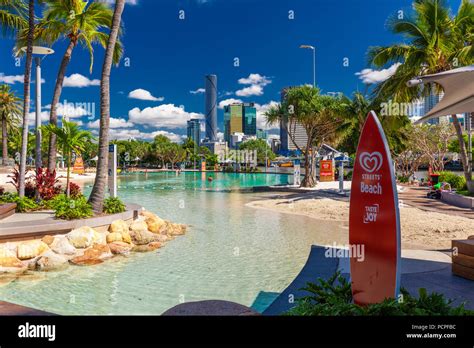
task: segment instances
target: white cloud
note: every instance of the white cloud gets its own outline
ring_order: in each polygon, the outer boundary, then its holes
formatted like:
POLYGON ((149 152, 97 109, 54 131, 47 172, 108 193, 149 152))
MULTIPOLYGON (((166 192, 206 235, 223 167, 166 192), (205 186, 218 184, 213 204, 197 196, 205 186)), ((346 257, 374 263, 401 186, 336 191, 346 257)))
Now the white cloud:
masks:
POLYGON ((191 94, 200 94, 205 93, 205 89, 203 88, 199 88, 193 91, 190 91, 191 94))
MULTIPOLYGON (((79 118, 85 116, 90 116, 96 110, 92 109, 93 103, 89 104, 85 103, 70 103, 66 101, 62 103, 58 103, 56 108, 57 112, 57 116, 60 117, 66 116, 70 119, 75 118, 79 118)), ((49 121, 51 105, 50 103, 43 108, 47 110, 41 112, 41 121, 49 121)), ((29 113, 28 118, 31 123, 35 120, 35 111, 29 113)))
POLYGON ((129 93, 128 98, 135 99, 150 101, 163 101, 164 99, 164 97, 155 97, 148 91, 140 88, 134 90, 129 93))
POLYGON ((185 127, 189 118, 196 118, 201 119, 205 116, 203 114, 185 111, 184 107, 179 107, 172 104, 164 104, 153 108, 149 107, 141 110, 137 107, 130 110, 128 115, 129 117, 129 121, 135 124, 139 124, 167 128, 178 128, 185 127))
POLYGON ((85 76, 76 73, 68 77, 65 77, 63 85, 65 87, 75 87, 80 88, 92 86, 99 86, 100 84, 100 80, 96 79, 91 80, 85 76))
POLYGON ((263 95, 263 87, 260 85, 251 85, 253 86, 246 87, 240 90, 237 90, 235 94, 238 96, 245 97, 251 96, 256 95, 254 96, 259 96, 263 95))
POLYGON ((369 69, 365 69, 355 74, 366 84, 371 84, 383 82, 389 78, 394 75, 401 63, 396 63, 386 69, 378 70, 369 69))
POLYGON ((279 103, 275 101, 271 101, 267 103, 262 105, 258 104, 255 104, 255 105, 257 112, 257 128, 262 129, 270 130, 273 129, 279 129, 279 124, 269 125, 266 124, 266 118, 263 114, 268 111, 271 107, 278 105, 279 103))
POLYGON ((266 76, 263 76, 257 73, 258 74, 251 74, 246 78, 242 78, 238 80, 239 85, 240 84, 247 85, 260 85, 265 86, 271 83, 273 81, 269 80, 266 76))
POLYGON ((256 95, 254 96, 259 96, 263 95, 263 87, 271 83, 272 82, 268 77, 261 75, 257 73, 251 73, 248 77, 239 79, 237 83, 244 85, 251 85, 244 88, 236 91, 236 96, 246 97, 256 95))
POLYGON ((226 99, 219 102, 218 107, 219 109, 223 109, 225 106, 236 103, 242 103, 244 102, 240 99, 230 98, 228 99, 226 99))
MULTIPOLYGON (((115 118, 111 117, 110 119, 110 123, 109 127, 112 129, 119 128, 123 128, 134 127, 133 123, 132 123, 128 121, 123 118, 115 118)), ((95 120, 95 121, 87 123, 87 127, 96 129, 100 128, 100 119, 95 120)))
MULTIPOLYGON (((168 137, 172 142, 180 143, 186 136, 180 135, 174 133, 161 130, 156 131, 152 132, 143 132, 137 129, 118 129, 114 128, 109 130, 109 136, 111 140, 127 140, 132 139, 151 140, 158 135, 164 135, 168 137)), ((98 136, 98 131, 93 129, 92 133, 98 136)))
MULTIPOLYGON (((24 81, 24 75, 5 75, 4 73, 0 73, 0 83, 12 84, 19 83, 23 83, 24 81)), ((44 83, 45 83, 45 81, 42 77, 41 82, 44 83)), ((34 79, 33 81, 32 79, 32 83, 35 83, 34 79)))

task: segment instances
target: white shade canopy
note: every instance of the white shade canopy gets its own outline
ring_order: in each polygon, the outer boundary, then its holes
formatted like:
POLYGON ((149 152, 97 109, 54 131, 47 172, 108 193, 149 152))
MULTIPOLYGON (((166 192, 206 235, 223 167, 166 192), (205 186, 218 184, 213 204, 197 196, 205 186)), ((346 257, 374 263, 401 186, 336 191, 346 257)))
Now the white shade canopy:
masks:
POLYGON ((444 96, 438 104, 423 117, 416 121, 416 123, 424 122, 432 118, 472 112, 474 112, 474 65, 463 67, 435 74, 418 77, 408 83, 409 87, 422 83, 437 83, 444 89, 444 96))

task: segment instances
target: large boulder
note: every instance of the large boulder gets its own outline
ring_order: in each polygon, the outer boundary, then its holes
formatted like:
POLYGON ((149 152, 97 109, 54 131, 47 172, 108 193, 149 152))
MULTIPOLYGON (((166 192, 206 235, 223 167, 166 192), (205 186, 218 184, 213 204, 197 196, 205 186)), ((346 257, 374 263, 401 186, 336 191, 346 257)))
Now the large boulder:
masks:
POLYGON ((129 254, 133 247, 133 245, 123 242, 116 241, 116 242, 109 243, 108 245, 112 253, 112 254, 117 255, 129 254))
POLYGON ((70 242, 68 238, 65 236, 56 236, 55 239, 51 245, 51 248, 55 253, 63 255, 72 255, 76 254, 77 250, 70 242))
POLYGON ((144 218, 145 222, 147 225, 148 230, 154 233, 160 233, 160 231, 161 227, 165 224, 165 220, 164 220, 160 218, 156 215, 150 212, 146 211, 142 211, 141 214, 144 218))
POLYGON ((17 258, 15 253, 8 249, 0 248, 0 274, 5 273, 14 273, 16 274, 23 273, 27 270, 27 266, 23 263, 17 258))
POLYGON ((36 270, 43 271, 51 271, 62 270, 68 266, 68 261, 66 257, 59 255, 54 252, 50 250, 46 252, 42 255, 39 258, 36 262, 36 270))
POLYGON ((123 241, 122 234, 118 232, 111 232, 113 233, 109 233, 106 238, 107 243, 120 242, 122 242, 123 241))
POLYGON ((135 232, 148 231, 148 226, 144 220, 134 220, 136 221, 132 222, 129 228, 130 233, 131 232, 135 232))
POLYGON ((76 265, 91 265, 100 263, 104 262, 102 261, 113 256, 111 251, 108 245, 94 244, 92 247, 85 250, 83 255, 72 258, 69 262, 76 265))
POLYGON ((114 233, 119 233, 128 232, 129 228, 128 224, 124 220, 120 219, 112 222, 109 228, 109 232, 114 233))
POLYGON ((177 223, 173 223, 169 221, 165 221, 165 223, 162 227, 160 231, 161 234, 164 234, 170 236, 184 235, 186 231, 187 227, 186 225, 177 223))
POLYGON ((34 258, 40 255, 46 251, 50 249, 49 248, 47 244, 40 240, 31 240, 33 241, 23 242, 18 244, 17 249, 17 255, 18 259, 22 260, 26 260, 34 258))
POLYGON ((147 230, 139 229, 135 230, 131 230, 130 233, 131 238, 133 243, 137 245, 143 245, 148 244, 152 242, 157 241, 157 235, 147 230))
MULTIPOLYGON (((84 226, 73 230, 66 235, 69 240, 74 247, 79 248, 88 248, 101 239, 101 235, 89 226, 84 226)), ((104 244, 103 242, 98 244, 104 244)))
POLYGON ((135 245, 132 250, 136 252, 147 252, 155 250, 159 248, 161 248, 162 244, 159 242, 153 242, 143 245, 135 245))
POLYGON ((50 235, 48 235, 44 236, 41 240, 42 241, 49 246, 54 242, 54 236, 50 235))

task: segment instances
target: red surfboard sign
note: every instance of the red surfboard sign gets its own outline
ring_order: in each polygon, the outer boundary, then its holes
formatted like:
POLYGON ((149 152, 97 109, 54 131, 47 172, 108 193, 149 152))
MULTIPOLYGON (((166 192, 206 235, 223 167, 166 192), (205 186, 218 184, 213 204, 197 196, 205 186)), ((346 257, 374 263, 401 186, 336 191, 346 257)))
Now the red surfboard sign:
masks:
POLYGON ((354 165, 350 199, 349 232, 349 240, 351 251, 358 250, 362 255, 351 254, 350 267, 353 299, 356 304, 363 305, 380 302, 387 298, 396 298, 399 292, 400 276, 400 223, 395 175, 388 144, 381 125, 375 113, 371 111, 368 115, 361 133, 354 165))

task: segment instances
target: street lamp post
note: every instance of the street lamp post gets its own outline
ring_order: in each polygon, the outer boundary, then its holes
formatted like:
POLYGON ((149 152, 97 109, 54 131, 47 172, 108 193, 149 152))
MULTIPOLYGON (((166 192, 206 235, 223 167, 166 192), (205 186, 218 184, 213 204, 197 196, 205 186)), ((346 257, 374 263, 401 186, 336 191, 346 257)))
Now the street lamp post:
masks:
MULTIPOLYGON (((36 91, 35 114, 35 134, 36 138, 35 149, 35 168, 38 169, 42 167, 41 148, 42 141, 41 126, 41 107, 42 109, 41 100, 41 62, 45 55, 49 55, 55 52, 50 48, 37 46, 33 46, 33 50, 32 53, 38 57, 35 57, 36 71, 36 91)), ((21 50, 26 53, 27 47, 22 47, 21 50)))
POLYGON ((315 47, 310 45, 301 45, 300 48, 303 49, 308 49, 312 50, 313 54, 313 87, 316 87, 316 62, 315 51, 315 47))

